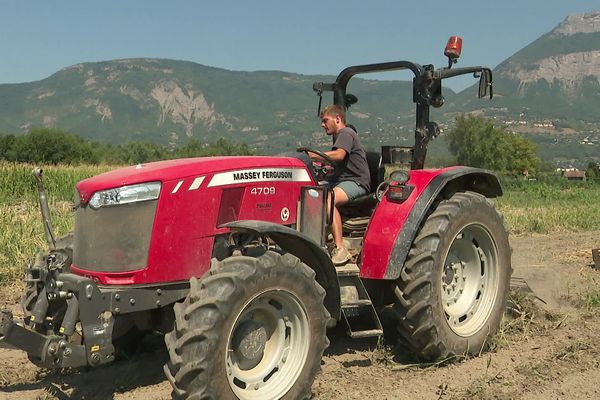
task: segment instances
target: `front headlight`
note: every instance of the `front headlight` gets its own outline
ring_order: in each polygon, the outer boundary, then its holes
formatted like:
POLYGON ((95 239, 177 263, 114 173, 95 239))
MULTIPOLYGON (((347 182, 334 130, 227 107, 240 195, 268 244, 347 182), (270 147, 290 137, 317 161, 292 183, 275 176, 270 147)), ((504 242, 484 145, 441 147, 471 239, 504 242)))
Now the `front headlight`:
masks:
POLYGON ((101 207, 118 205, 137 202, 157 199, 161 188, 161 182, 150 182, 146 183, 126 186, 96 192, 91 198, 89 202, 90 207, 97 209, 101 207))

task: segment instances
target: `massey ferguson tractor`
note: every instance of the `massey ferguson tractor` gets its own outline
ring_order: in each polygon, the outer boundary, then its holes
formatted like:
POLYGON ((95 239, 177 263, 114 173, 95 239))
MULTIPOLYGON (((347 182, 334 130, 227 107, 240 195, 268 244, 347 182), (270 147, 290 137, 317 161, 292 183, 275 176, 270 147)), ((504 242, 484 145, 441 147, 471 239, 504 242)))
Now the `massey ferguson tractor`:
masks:
POLYGON ((479 97, 492 96, 492 71, 484 67, 451 68, 460 54, 461 38, 451 37, 445 52, 450 62, 443 68, 403 61, 346 67, 332 83, 317 82, 312 86, 319 96, 332 91, 334 103, 347 109, 358 99, 347 91, 348 82, 355 74, 401 70, 412 71, 416 122, 414 147, 388 146, 368 154, 372 192, 346 204, 342 210, 344 239, 353 257, 347 264, 336 268, 330 260, 328 189, 319 184, 325 174, 334 174, 341 167, 334 162, 312 163, 304 152, 323 152, 306 148, 287 156, 206 157, 163 161, 122 168, 81 181, 76 186, 74 233, 58 239, 54 236, 40 170, 33 171, 39 186, 41 208, 49 248, 27 267, 22 321, 16 321, 8 311, 0 312, 0 341, 27 352, 31 361, 44 368, 99 367, 112 362, 119 350, 126 350, 148 332, 163 333, 169 359, 164 368, 175 398, 268 400, 308 398, 326 346, 328 329, 342 323, 352 339, 383 335, 380 311, 393 309, 393 329, 417 358, 431 360, 480 353, 497 331, 505 306, 511 271, 508 237, 502 218, 488 199, 503 194, 497 177, 491 171, 459 166, 433 170, 423 169, 429 141, 439 134, 439 127, 429 119, 430 108, 443 106, 442 79, 469 73, 479 78, 479 97))

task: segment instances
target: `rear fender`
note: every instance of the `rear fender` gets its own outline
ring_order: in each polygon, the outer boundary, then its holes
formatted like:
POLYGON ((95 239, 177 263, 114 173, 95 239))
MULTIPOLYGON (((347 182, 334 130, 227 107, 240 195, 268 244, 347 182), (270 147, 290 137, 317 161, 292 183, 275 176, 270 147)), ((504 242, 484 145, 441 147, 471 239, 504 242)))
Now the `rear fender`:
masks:
POLYGON ((316 280, 326 291, 326 295, 324 303, 332 318, 339 320, 341 316, 340 311, 340 291, 336 271, 327 252, 309 237, 293 229, 282 225, 256 220, 245 220, 243 221, 235 221, 227 223, 221 226, 239 232, 249 232, 270 238, 283 250, 297 257, 304 263, 314 270, 316 274, 316 280))
POLYGON ((457 191, 468 190, 480 193, 485 196, 491 198, 501 196, 502 191, 498 178, 493 172, 482 169, 467 167, 453 167, 447 169, 432 171, 421 170, 417 171, 411 171, 411 178, 407 184, 414 184, 416 189, 405 203, 398 205, 387 202, 383 200, 374 214, 365 236, 363 248, 363 264, 361 270, 361 277, 373 279, 384 279, 393 280, 398 278, 403 267, 412 244, 426 216, 438 197, 448 198, 457 191), (386 234, 380 233, 384 229, 386 234))

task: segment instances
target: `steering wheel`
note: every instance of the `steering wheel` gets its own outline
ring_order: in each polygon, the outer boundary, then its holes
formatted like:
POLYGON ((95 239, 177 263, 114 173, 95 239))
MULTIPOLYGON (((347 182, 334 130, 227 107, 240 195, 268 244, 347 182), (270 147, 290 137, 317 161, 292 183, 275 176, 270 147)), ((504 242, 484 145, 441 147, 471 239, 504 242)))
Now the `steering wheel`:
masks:
POLYGON ((340 171, 340 167, 338 163, 324 153, 318 150, 314 150, 306 147, 298 147, 297 150, 299 152, 303 152, 310 156, 309 152, 311 152, 318 155, 322 160, 317 161, 313 160, 313 166, 317 173, 317 175, 325 177, 332 176, 337 176, 340 171), (319 165, 315 163, 321 163, 319 165))
POLYGON ((389 182, 385 181, 382 181, 377 187, 375 191, 375 195, 378 202, 380 202, 382 199, 389 185, 389 182))

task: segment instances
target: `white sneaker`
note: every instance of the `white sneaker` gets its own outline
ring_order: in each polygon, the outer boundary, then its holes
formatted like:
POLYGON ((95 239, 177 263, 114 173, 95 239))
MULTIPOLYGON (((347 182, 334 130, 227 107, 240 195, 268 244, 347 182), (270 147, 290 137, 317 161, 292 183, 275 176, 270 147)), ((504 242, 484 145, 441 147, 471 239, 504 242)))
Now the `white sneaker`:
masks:
POLYGON ((348 250, 344 247, 335 247, 332 252, 331 255, 331 259, 333 263, 333 264, 337 266, 346 264, 351 258, 351 255, 348 250))

